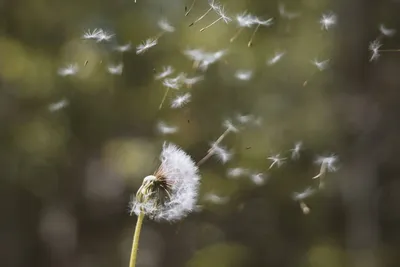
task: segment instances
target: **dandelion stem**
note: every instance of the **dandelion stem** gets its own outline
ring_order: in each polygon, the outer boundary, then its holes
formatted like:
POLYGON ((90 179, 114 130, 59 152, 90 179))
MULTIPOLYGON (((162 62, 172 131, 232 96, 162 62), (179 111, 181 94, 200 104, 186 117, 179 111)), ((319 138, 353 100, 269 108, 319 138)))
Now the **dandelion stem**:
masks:
POLYGON ((168 93, 170 89, 168 86, 165 92, 161 102, 159 106, 159 110, 162 108, 163 104, 165 101, 168 93))
POLYGON ((212 26, 220 20, 223 18, 221 17, 219 18, 208 25, 204 27, 201 29, 200 28, 200 32, 201 32, 212 26))
POLYGON ((189 25, 189 27, 193 26, 194 24, 198 22, 206 16, 213 8, 212 7, 209 9, 201 16, 189 25))
POLYGON ((129 267, 135 267, 137 258, 137 254, 139 243, 141 229, 143 221, 145 215, 144 212, 140 212, 138 216, 138 217, 133 238, 132 248, 131 252, 130 261, 129 267))
POLYGON ((248 47, 251 47, 253 42, 253 40, 255 36, 255 35, 259 28, 261 24, 258 24, 253 32, 251 37, 248 43, 248 47))
POLYGON ((185 14, 185 16, 188 16, 195 4, 196 0, 193 0, 191 5, 188 10, 185 14))
POLYGON ((231 43, 237 39, 237 38, 243 30, 245 28, 239 28, 234 35, 230 40, 231 43))
POLYGON ((208 150, 207 154, 197 163, 197 166, 199 166, 206 162, 214 153, 215 147, 218 146, 225 137, 231 130, 228 128, 214 143, 212 147, 208 150))

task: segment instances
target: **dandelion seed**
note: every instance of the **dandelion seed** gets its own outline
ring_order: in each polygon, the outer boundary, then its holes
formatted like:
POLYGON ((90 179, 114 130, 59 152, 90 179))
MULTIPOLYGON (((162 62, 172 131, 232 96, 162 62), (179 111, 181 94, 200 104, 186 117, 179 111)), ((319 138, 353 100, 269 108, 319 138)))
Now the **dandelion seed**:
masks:
POLYGON ((255 16, 248 14, 246 11, 242 13, 235 16, 238 25, 238 29, 235 33, 231 38, 230 41, 231 43, 238 38, 238 37, 243 30, 245 28, 249 28, 253 26, 256 22, 255 21, 255 16))
POLYGON ((315 163, 321 165, 320 170, 318 174, 311 179, 315 179, 319 178, 320 180, 319 188, 323 188, 324 187, 324 183, 325 177, 327 172, 335 172, 337 169, 338 168, 334 165, 337 163, 338 159, 339 158, 335 155, 333 154, 329 156, 318 156, 316 160, 315 159, 315 163))
POLYGON ((68 106, 69 105, 69 101, 67 99, 63 99, 59 101, 51 104, 48 106, 48 110, 51 112, 54 112, 62 109, 68 106))
POLYGON ((212 147, 212 154, 214 155, 224 164, 232 159, 233 153, 225 148, 225 147, 219 145, 214 142, 211 147, 212 147))
POLYGON ((294 201, 298 202, 302 211, 305 214, 309 214, 310 212, 310 208, 306 205, 307 204, 303 201, 307 198, 312 195, 316 192, 316 190, 310 187, 307 187, 303 192, 297 193, 298 192, 293 193, 292 197, 294 201))
POLYGON ((159 20, 158 25, 162 30, 166 32, 170 32, 170 33, 175 31, 175 28, 165 19, 161 19, 163 20, 159 20))
POLYGON ((380 50, 379 50, 382 45, 379 40, 375 40, 369 43, 369 49, 372 53, 371 58, 370 56, 370 61, 374 61, 378 59, 380 56, 380 50))
POLYGON ((127 44, 119 46, 116 46, 115 45, 114 50, 122 53, 125 52, 130 51, 132 47, 131 43, 127 43, 127 44))
POLYGON ((331 12, 327 14, 322 14, 322 16, 319 22, 321 25, 321 29, 324 30, 328 30, 337 23, 337 16, 333 13, 331 12))
POLYGON ((178 132, 179 127, 169 125, 162 121, 159 121, 157 125, 157 129, 160 133, 165 135, 168 134, 173 134, 177 132, 178 132))
POLYGON ((239 130, 232 122, 232 121, 228 119, 223 122, 223 126, 225 127, 227 132, 238 132, 239 130))
POLYGON ((98 40, 100 35, 104 32, 103 31, 102 29, 98 29, 96 28, 92 31, 88 30, 84 32, 83 36, 82 34, 82 39, 89 39, 87 40, 91 39, 98 40))
POLYGON ((231 168, 227 170, 227 176, 231 178, 237 178, 242 176, 246 176, 249 175, 249 170, 244 168, 236 167, 238 168, 231 168))
MULTIPOLYGON (((186 11, 185 16, 188 16, 191 11, 193 8, 195 4, 196 0, 193 0, 191 5, 187 11, 185 10, 186 11)), ((186 6, 185 9, 187 9, 186 6)))
POLYGON ((216 11, 219 16, 220 17, 208 25, 199 30, 201 32, 209 28, 215 24, 222 19, 227 25, 232 19, 225 14, 225 12, 224 7, 219 7, 216 11))
POLYGON ((183 83, 189 88, 193 87, 192 86, 200 81, 201 81, 205 78, 202 76, 195 76, 197 77, 187 78, 183 79, 183 83))
POLYGON ((255 184, 259 186, 265 184, 267 177, 265 174, 261 173, 254 173, 249 176, 249 177, 251 181, 255 184))
POLYGON ((214 0, 209 3, 210 7, 206 12, 193 22, 188 26, 190 27, 197 23, 201 20, 209 13, 213 10, 215 11, 219 10, 220 6, 220 4, 214 0))
POLYGON ((235 74, 235 77, 240 80, 246 81, 251 79, 252 77, 253 72, 250 70, 237 70, 235 74))
POLYGON ((285 162, 286 158, 282 158, 281 159, 280 154, 279 154, 266 158, 268 159, 272 161, 272 162, 269 168, 270 170, 273 166, 277 165, 278 168, 285 162))
POLYGON ((316 59, 314 59, 311 63, 316 66, 318 70, 322 71, 326 69, 328 66, 328 64, 330 60, 319 61, 316 59))
POLYGON ((171 66, 167 66, 165 67, 164 65, 162 72, 156 75, 155 78, 156 80, 163 79, 168 76, 172 74, 175 71, 173 67, 171 66))
POLYGON ((191 101, 191 94, 189 93, 185 93, 187 94, 180 95, 175 98, 172 102, 171 104, 171 108, 180 108, 182 107, 191 101))
POLYGON ((123 63, 119 63, 118 65, 109 65, 107 68, 107 69, 110 74, 117 75, 121 75, 123 71, 123 63))
POLYGON ((267 61, 267 64, 270 65, 270 66, 275 64, 282 59, 282 57, 287 53, 285 52, 276 52, 274 56, 267 61))
POLYGON ((294 160, 299 158, 300 154, 300 150, 302 149, 302 145, 303 145, 301 141, 297 142, 296 141, 294 148, 293 148, 289 151, 293 152, 291 154, 291 158, 294 159, 294 160))
POLYGON ((136 47, 136 54, 141 54, 145 52, 152 47, 154 47, 159 42, 157 41, 159 40, 150 38, 146 40, 143 43, 136 47))
POLYGON ((102 30, 101 33, 100 32, 97 38, 97 42, 107 41, 112 40, 110 39, 116 35, 114 34, 112 34, 102 30))
POLYGON ((78 65, 75 62, 74 64, 70 64, 65 67, 63 67, 58 70, 58 74, 61 76, 70 76, 74 75, 78 73, 79 69, 78 65))
POLYGON ((131 208, 131 212, 139 216, 142 212, 149 217, 158 221, 162 220, 169 221, 174 221, 182 219, 195 209, 198 193, 200 177, 198 173, 198 169, 191 157, 176 145, 164 143, 160 158, 161 163, 158 169, 155 173, 144 178, 142 186, 139 189, 134 200, 130 204, 131 208))
POLYGON ((386 28, 384 24, 380 24, 379 29, 379 30, 383 36, 390 37, 394 36, 396 32, 396 29, 392 29, 386 28))
POLYGON ((236 116, 236 120, 241 124, 247 124, 251 122, 254 122, 255 118, 253 117, 255 116, 250 114, 248 115, 237 114, 236 116))
POLYGON ((205 195, 203 199, 208 202, 210 202, 214 204, 219 204, 217 205, 225 204, 229 201, 229 197, 222 197, 217 195, 213 193, 209 193, 205 195))
POLYGON ((287 11, 284 5, 284 4, 280 3, 282 4, 279 4, 278 10, 281 17, 290 20, 294 19, 300 16, 300 13, 291 12, 287 11))
POLYGON ((260 26, 271 26, 273 23, 273 18, 271 18, 267 20, 262 20, 256 17, 254 19, 256 25, 257 25, 251 36, 251 37, 248 43, 248 47, 251 47, 253 43, 254 38, 260 26))

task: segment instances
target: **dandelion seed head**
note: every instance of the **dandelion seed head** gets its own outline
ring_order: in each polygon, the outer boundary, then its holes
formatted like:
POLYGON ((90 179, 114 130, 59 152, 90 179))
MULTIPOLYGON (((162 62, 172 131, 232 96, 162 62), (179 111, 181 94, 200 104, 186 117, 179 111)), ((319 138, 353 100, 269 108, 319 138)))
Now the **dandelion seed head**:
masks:
POLYGON ((298 159, 300 155, 300 150, 302 149, 302 145, 303 145, 301 141, 295 143, 294 148, 293 148, 289 151, 293 152, 291 154, 291 158, 294 159, 298 159))
POLYGON ((251 181, 255 184, 260 186, 261 185, 265 184, 267 177, 264 173, 251 173, 249 177, 251 181))
POLYGON ((338 156, 332 154, 329 156, 318 156, 315 161, 316 164, 323 165, 326 167, 329 172, 335 172, 337 169, 338 168, 334 165, 336 164, 338 160, 338 156))
POLYGON ((316 59, 314 59, 314 60, 310 62, 318 68, 318 70, 322 71, 326 69, 328 66, 330 60, 319 61, 316 59))
POLYGON ((236 15, 236 20, 238 24, 239 28, 240 27, 246 28, 245 27, 249 28, 256 24, 256 17, 250 14, 249 15, 246 11, 240 14, 236 15))
POLYGON ((226 175, 231 178, 237 178, 243 176, 249 175, 249 170, 244 168, 238 167, 234 168, 231 168, 227 170, 227 174, 226 175))
POLYGON ((257 17, 255 17, 254 20, 255 20, 255 24, 258 24, 264 26, 271 26, 273 24, 273 20, 275 19, 271 18, 270 18, 266 20, 263 20, 257 17))
POLYGON ((285 162, 286 158, 280 157, 280 154, 277 154, 273 156, 266 158, 273 162, 272 163, 269 168, 270 170, 273 166, 277 165, 278 168, 285 162))
POLYGON ((142 211, 148 216, 153 219, 159 221, 159 220, 174 221, 182 219, 189 213, 195 209, 197 200, 200 177, 198 173, 198 169, 195 163, 189 155, 181 149, 175 145, 170 143, 164 143, 160 158, 161 163, 156 173, 145 178, 141 187, 138 191, 136 198, 132 201, 131 208, 131 212, 138 215, 142 211))
POLYGON ((48 106, 48 110, 51 112, 54 112, 62 109, 69 105, 69 101, 67 99, 63 99, 59 101, 51 104, 48 106))
POLYGON ((312 195, 316 192, 316 189, 315 189, 311 187, 307 187, 304 191, 300 192, 296 192, 292 194, 292 196, 293 200, 298 201, 304 200, 312 195))
POLYGON ((122 53, 125 52, 130 51, 132 47, 131 43, 128 43, 124 45, 116 46, 112 49, 114 50, 122 53))
POLYGON ((223 125, 226 129, 227 130, 231 132, 239 132, 239 129, 235 126, 231 120, 227 119, 228 120, 224 120, 223 125))
POLYGON ((224 164, 232 159, 233 155, 233 153, 232 152, 227 150, 226 148, 219 145, 215 143, 212 143, 211 147, 213 150, 213 154, 224 164))

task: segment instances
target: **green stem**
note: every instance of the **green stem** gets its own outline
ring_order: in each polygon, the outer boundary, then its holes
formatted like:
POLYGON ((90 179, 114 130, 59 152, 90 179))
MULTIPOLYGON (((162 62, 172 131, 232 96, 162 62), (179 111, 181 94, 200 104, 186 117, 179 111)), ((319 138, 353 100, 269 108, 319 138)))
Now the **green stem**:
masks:
POLYGON ((133 238, 133 242, 132 247, 130 261, 129 267, 135 267, 137 258, 137 254, 139 243, 140 234, 143 221, 145 214, 142 212, 140 212, 138 216, 138 217, 133 238))

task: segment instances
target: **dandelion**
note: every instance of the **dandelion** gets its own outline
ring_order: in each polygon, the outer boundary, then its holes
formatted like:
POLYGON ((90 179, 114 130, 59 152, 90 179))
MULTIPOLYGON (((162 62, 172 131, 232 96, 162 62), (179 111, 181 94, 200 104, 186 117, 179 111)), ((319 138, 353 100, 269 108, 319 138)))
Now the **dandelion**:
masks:
POLYGON ((132 47, 131 43, 126 43, 128 44, 117 46, 116 46, 113 48, 114 50, 122 53, 125 52, 130 51, 132 47))
POLYGON ((337 17, 334 13, 330 12, 331 13, 323 14, 319 22, 321 25, 321 29, 324 30, 328 30, 334 25, 337 23, 337 17))
POLYGON ((101 31, 98 35, 96 39, 97 39, 97 42, 108 41, 113 37, 116 35, 114 34, 112 34, 107 32, 103 30, 101 30, 101 31))
POLYGON ((119 63, 118 65, 109 65, 107 68, 107 69, 110 74, 117 75, 121 75, 123 71, 123 63, 119 63))
POLYGON ((293 148, 289 150, 293 153, 291 153, 291 158, 294 159, 294 160, 299 158, 300 154, 300 150, 302 149, 302 145, 303 145, 301 141, 295 143, 294 148, 293 148))
POLYGON ((310 209, 306 204, 304 201, 304 200, 312 195, 316 192, 316 190, 310 187, 308 187, 302 192, 296 192, 292 194, 292 199, 297 202, 299 203, 301 209, 304 214, 309 214, 310 210, 310 209))
POLYGON ((54 112, 62 109, 69 105, 69 101, 67 99, 63 99, 59 101, 51 104, 48 106, 48 110, 51 112, 54 112))
POLYGON ((253 43, 254 38, 260 26, 271 26, 273 23, 273 18, 271 18, 267 20, 262 20, 256 17, 254 19, 255 24, 257 25, 252 34, 250 39, 248 43, 248 47, 251 47, 253 43))
POLYGON ((146 40, 141 44, 136 47, 136 54, 141 54, 145 52, 152 47, 153 47, 158 44, 158 39, 157 39, 150 38, 146 40))
POLYGON ((219 16, 220 17, 208 25, 199 30, 202 32, 207 29, 214 25, 214 23, 215 25, 218 21, 223 20, 227 25, 232 19, 225 14, 225 12, 224 7, 219 7, 216 11, 219 16))
POLYGON ((334 165, 337 163, 338 159, 339 158, 335 155, 333 154, 329 156, 318 156, 316 160, 315 161, 316 164, 320 165, 320 170, 318 174, 311 179, 315 179, 319 178, 320 180, 319 188, 323 188, 324 184, 324 179, 326 175, 327 172, 335 172, 337 169, 338 168, 334 165))
POLYGON ((383 36, 390 37, 394 36, 396 32, 396 29, 392 29, 386 28, 384 24, 380 24, 379 26, 379 30, 383 36))
POLYGON ((70 76, 74 75, 78 73, 79 69, 78 65, 75 63, 73 64, 68 64, 67 66, 63 67, 58 70, 58 74, 61 76, 70 76))
POLYGON ((162 121, 159 121, 157 125, 157 129, 160 133, 165 135, 169 134, 173 134, 177 132, 178 131, 178 127, 169 125, 162 121))
POLYGON ((278 167, 278 168, 285 162, 286 158, 282 158, 281 159, 280 154, 279 154, 266 158, 268 159, 272 161, 272 162, 269 168, 270 170, 273 166, 277 165, 278 167))
POLYGON ((162 79, 170 75, 175 71, 173 67, 171 66, 167 66, 165 67, 164 65, 162 72, 156 75, 155 78, 157 80, 162 79))
POLYGON ((178 96, 173 100, 171 104, 171 108, 180 108, 184 106, 185 105, 190 102, 191 98, 191 94, 189 93, 185 93, 187 94, 180 95, 178 96))
POLYGON ((267 64, 270 65, 270 66, 275 64, 282 59, 282 57, 287 53, 285 52, 275 52, 275 55, 267 61, 267 64))
POLYGON ((161 102, 159 106, 159 109, 161 109, 165 101, 170 89, 174 89, 177 90, 181 87, 182 81, 186 78, 186 74, 184 73, 180 73, 177 77, 173 78, 168 78, 164 79, 163 84, 167 89, 166 90, 163 97, 161 102))
POLYGON ((200 178, 198 172, 198 168, 190 156, 176 145, 164 143, 160 158, 161 163, 155 173, 144 178, 142 185, 138 190, 135 197, 130 204, 130 210, 131 214, 135 213, 138 217, 134 235, 130 263, 130 267, 135 266, 142 223, 145 216, 158 221, 176 221, 185 217, 196 208, 200 178))
POLYGON ((235 77, 240 80, 246 81, 251 79, 252 77, 253 72, 250 70, 237 70, 235 74, 235 77))
MULTIPOLYGON (((225 148, 226 147, 221 146, 215 142, 213 144, 212 142, 211 148, 212 154, 210 155, 214 155, 224 164, 229 161, 230 161, 233 155, 233 153, 225 148)), ((198 165, 201 165, 199 162, 198 165)))

